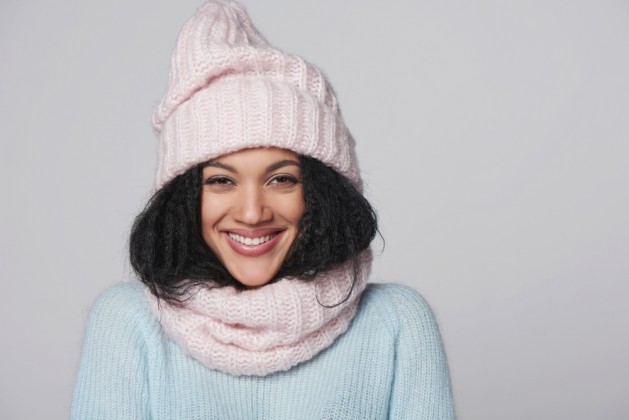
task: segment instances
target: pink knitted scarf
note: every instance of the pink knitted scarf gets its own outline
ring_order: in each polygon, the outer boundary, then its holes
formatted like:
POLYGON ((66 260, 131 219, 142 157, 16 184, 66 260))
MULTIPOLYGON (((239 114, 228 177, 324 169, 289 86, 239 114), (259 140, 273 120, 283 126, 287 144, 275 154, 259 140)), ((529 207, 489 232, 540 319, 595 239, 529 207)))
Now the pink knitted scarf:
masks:
POLYGON ((353 288, 354 271, 350 262, 339 268, 323 274, 310 282, 286 278, 257 289, 239 291, 232 287, 213 288, 195 287, 184 307, 177 308, 164 301, 159 301, 147 290, 152 309, 166 332, 186 352, 209 368, 237 375, 263 375, 286 370, 313 357, 333 343, 335 339, 346 331, 356 312, 360 296, 365 287, 371 264, 371 252, 367 249, 361 257, 353 288))

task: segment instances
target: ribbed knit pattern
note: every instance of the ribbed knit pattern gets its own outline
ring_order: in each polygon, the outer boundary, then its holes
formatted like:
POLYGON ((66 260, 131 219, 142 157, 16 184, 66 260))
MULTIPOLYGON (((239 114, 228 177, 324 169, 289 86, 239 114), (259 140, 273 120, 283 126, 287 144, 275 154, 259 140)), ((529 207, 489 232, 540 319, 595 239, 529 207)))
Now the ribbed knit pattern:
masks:
POLYGON ((180 347, 166 335, 151 311, 143 286, 138 283, 124 283, 109 289, 98 299, 89 316, 84 347, 73 400, 72 418, 84 420, 111 420, 140 419, 166 420, 213 419, 423 419, 427 420, 454 419, 454 413, 447 366, 437 326, 429 307, 417 293, 406 287, 394 285, 368 285, 361 297, 357 314, 346 333, 342 335, 329 347, 310 360, 286 371, 264 376, 235 376, 211 369, 184 353, 180 347))
POLYGON ((354 150, 355 143, 342 119, 334 92, 320 70, 296 55, 286 53, 271 47, 254 27, 243 7, 233 1, 215 0, 207 3, 184 25, 173 53, 168 91, 156 109, 153 118, 154 128, 160 139, 159 156, 156 185, 158 189, 171 179, 197 164, 240 149, 258 147, 278 147, 316 158, 346 176, 360 189, 361 182, 354 150))
POLYGON ((371 264, 371 253, 369 249, 362 254, 362 262, 355 278, 352 262, 347 263, 340 268, 323 273, 312 281, 306 282, 287 278, 257 289, 241 291, 231 287, 209 289, 200 286, 192 289, 184 307, 177 307, 156 299, 147 288, 146 293, 151 303, 151 307, 167 333, 190 355, 208 367, 236 375, 262 375, 285 370, 311 358, 329 345, 341 334, 346 331, 356 312, 359 297, 365 287, 371 264))

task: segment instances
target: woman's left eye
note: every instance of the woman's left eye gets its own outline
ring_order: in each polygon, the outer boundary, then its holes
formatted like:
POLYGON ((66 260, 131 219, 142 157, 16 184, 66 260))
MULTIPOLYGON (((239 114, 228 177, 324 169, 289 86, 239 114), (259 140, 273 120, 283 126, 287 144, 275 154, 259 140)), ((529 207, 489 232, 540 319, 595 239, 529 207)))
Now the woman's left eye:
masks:
POLYGON ((271 185, 284 187, 293 186, 297 184, 298 182, 297 178, 294 177, 289 175, 280 175, 273 177, 270 181, 271 185))

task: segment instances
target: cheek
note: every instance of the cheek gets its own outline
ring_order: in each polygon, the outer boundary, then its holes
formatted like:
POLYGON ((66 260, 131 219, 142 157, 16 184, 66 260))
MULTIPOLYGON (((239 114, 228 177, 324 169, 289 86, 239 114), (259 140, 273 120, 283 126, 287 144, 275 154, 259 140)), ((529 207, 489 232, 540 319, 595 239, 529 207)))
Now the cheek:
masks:
POLYGON ((305 206, 301 192, 297 192, 289 194, 272 194, 268 196, 266 204, 273 212, 276 223, 292 228, 294 235, 297 235, 297 230, 301 221, 305 208, 305 206))
POLYGON ((200 213, 202 235, 206 243, 212 248, 212 235, 214 226, 218 223, 225 211, 221 210, 221 201, 214 198, 210 200, 207 193, 203 193, 201 200, 200 213))
POLYGON ((297 228, 304 213, 305 208, 305 204, 303 199, 303 195, 300 190, 299 194, 295 194, 295 196, 291 200, 286 203, 286 219, 291 221, 297 228))

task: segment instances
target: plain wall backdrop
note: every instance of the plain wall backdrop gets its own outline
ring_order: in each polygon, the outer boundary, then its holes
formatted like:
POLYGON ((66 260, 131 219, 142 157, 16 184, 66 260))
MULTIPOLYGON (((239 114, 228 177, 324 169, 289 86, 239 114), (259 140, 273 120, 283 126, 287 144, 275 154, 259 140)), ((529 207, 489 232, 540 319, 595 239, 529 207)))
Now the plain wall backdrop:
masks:
MULTIPOLYGON (((431 304, 440 324, 449 360, 459 418, 463 420, 534 419, 629 419, 629 2, 606 0, 455 1, 447 0, 340 1, 245 0, 251 19, 273 45, 301 55, 325 70, 337 92, 345 119, 356 140, 368 196, 378 211, 386 244, 374 267, 372 281, 405 283, 419 290, 431 304)), ((166 91, 170 56, 180 27, 202 2, 198 0, 154 1, 0 0, 0 121, 2 190, 0 288, 0 419, 67 419, 87 313, 97 294, 112 284, 132 278, 126 254, 128 228, 150 194, 158 145, 150 126, 151 109, 166 91)))

